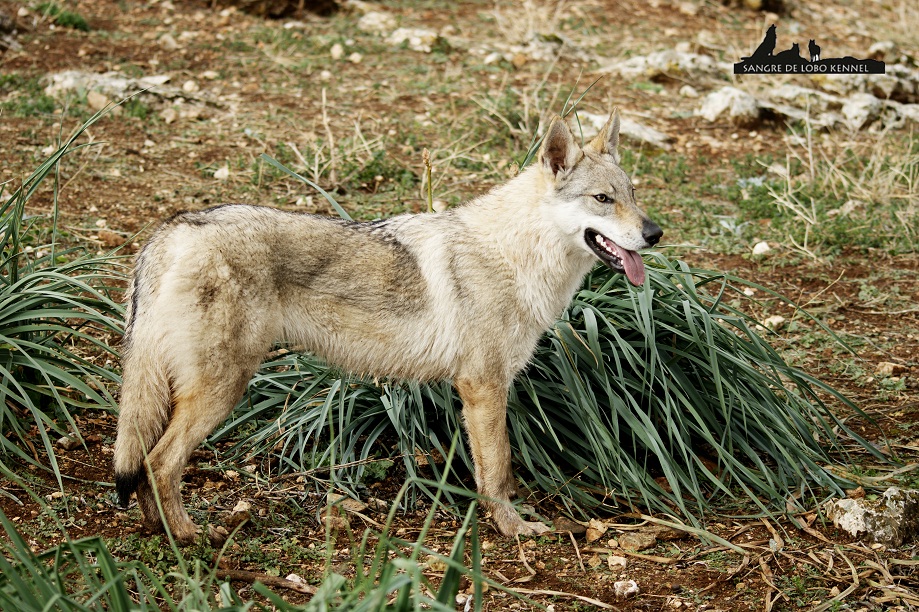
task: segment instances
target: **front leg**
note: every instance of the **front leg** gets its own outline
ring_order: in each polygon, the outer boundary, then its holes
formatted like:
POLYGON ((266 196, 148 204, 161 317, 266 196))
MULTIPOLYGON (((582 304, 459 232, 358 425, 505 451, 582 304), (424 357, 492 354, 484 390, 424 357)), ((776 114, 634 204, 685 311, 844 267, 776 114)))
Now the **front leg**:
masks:
POLYGON ((510 499, 517 496, 517 489, 511 465, 511 452, 506 421, 506 413, 508 386, 485 380, 468 378, 460 378, 453 382, 463 402, 463 415, 475 466, 475 476, 478 493, 485 498, 483 505, 490 510, 500 532, 509 537, 516 535, 536 535, 547 532, 551 529, 540 522, 525 522, 510 505, 510 499))

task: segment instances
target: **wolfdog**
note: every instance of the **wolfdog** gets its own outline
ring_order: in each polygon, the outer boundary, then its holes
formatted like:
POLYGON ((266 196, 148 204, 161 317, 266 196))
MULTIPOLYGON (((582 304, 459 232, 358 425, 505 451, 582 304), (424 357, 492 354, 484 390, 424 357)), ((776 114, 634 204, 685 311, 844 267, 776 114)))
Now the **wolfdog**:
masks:
POLYGON ((146 530, 162 529, 155 488, 165 523, 180 543, 194 541, 198 530, 184 509, 180 491, 181 474, 196 446, 228 416, 267 351, 277 340, 299 345, 346 370, 360 374, 426 381, 451 380, 462 401, 464 422, 474 462, 477 488, 501 535, 538 534, 550 530, 544 523, 523 521, 510 502, 517 495, 506 418, 509 385, 531 358, 541 335, 553 325, 596 260, 624 274, 635 286, 645 283, 645 268, 637 250, 654 246, 664 233, 637 205, 633 184, 618 163, 619 115, 616 110, 598 135, 582 149, 565 121, 557 116, 548 128, 536 162, 508 182, 463 205, 438 213, 407 214, 365 224, 250 205, 227 205, 174 215, 153 234, 138 256, 129 291, 123 357, 123 383, 114 459, 115 482, 122 506, 135 490, 146 530))

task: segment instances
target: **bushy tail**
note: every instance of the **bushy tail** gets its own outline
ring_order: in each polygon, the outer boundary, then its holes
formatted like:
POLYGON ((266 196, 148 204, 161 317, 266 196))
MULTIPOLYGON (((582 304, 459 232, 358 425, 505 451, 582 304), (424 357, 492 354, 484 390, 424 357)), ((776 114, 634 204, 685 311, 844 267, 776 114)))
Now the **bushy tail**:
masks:
POLYGON ((129 289, 129 295, 125 343, 123 351, 123 378, 116 441, 114 447, 114 462, 115 484, 120 504, 126 506, 131 495, 146 478, 144 460, 163 434, 168 423, 171 392, 164 351, 165 344, 160 334, 137 322, 137 287, 129 289))

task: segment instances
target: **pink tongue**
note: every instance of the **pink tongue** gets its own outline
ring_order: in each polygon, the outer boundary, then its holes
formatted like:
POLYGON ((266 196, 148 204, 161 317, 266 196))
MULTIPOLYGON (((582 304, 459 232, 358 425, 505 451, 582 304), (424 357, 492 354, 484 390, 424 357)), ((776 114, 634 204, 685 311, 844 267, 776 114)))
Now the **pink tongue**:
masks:
POLYGON ((645 268, 641 256, 635 251, 627 250, 621 247, 617 249, 622 261, 626 276, 633 285, 640 286, 644 284, 645 280, 645 268))
POLYGON ((633 285, 645 285, 645 262, 641 261, 641 256, 635 251, 630 251, 623 248, 614 242, 609 241, 616 253, 622 261, 622 267, 625 268, 625 275, 633 285))

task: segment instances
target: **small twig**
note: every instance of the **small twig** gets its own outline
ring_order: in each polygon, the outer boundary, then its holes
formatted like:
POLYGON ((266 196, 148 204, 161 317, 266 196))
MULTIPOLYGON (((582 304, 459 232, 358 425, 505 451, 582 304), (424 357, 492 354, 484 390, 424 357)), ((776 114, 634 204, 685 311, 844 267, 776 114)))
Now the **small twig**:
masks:
POLYGON ((601 547, 591 547, 589 548, 584 548, 585 552, 590 552, 604 554, 608 553, 613 554, 620 554, 639 559, 667 565, 674 564, 678 561, 676 558, 665 557, 645 554, 634 552, 619 548, 613 549, 601 547))
POLYGON ((336 163, 336 157, 334 145, 334 139, 327 113, 326 90, 324 87, 321 92, 321 108, 323 127, 324 125, 329 141, 330 160, 329 163, 329 178, 332 185, 337 185, 335 161, 336 163))
POLYGON ((570 530, 568 533, 570 537, 573 546, 575 550, 580 568, 582 573, 586 574, 586 570, 583 563, 581 554, 575 538, 573 533, 570 530))
POLYGON ((422 154, 422 158, 425 169, 426 191, 426 197, 428 205, 428 212, 433 212, 433 193, 431 176, 432 172, 432 168, 430 151, 426 148, 424 148, 422 154))
POLYGON ((280 577, 267 575, 267 574, 243 570, 217 569, 216 572, 217 577, 223 579, 247 582, 249 583, 260 582, 267 586, 284 588, 304 594, 314 595, 317 591, 316 587, 306 584, 285 579, 280 577))
POLYGON ((813 612, 824 612, 834 606, 836 602, 840 601, 846 597, 854 591, 860 586, 860 582, 857 571, 849 558, 837 547, 837 551, 850 567, 853 582, 849 587, 834 597, 813 609, 813 612))
POLYGON ((791 601, 774 583, 774 576, 765 559, 765 555, 760 555, 758 559, 762 578, 764 582, 769 588, 765 596, 766 604, 765 608, 766 612, 771 612, 773 606, 780 597, 786 601, 791 601), (773 590, 777 592, 776 598, 771 598, 770 595, 773 590))
POLYGON ((512 582, 518 583, 523 582, 527 582, 531 580, 536 576, 536 572, 528 563, 518 534, 515 537, 518 547, 519 558, 528 572, 529 572, 529 576, 514 579, 512 582))
POLYGON ((317 473, 329 471, 333 469, 339 469, 380 462, 403 458, 406 455, 401 455, 391 458, 370 458, 348 462, 343 464, 338 464, 334 466, 320 466, 309 470, 284 474, 277 477, 280 480, 289 480, 296 479, 302 476, 311 476, 317 473))
POLYGON ((599 608, 611 610, 620 610, 614 606, 592 598, 575 594, 551 590, 535 590, 520 588, 514 588, 515 592, 534 595, 543 595, 575 598, 590 604, 599 608))

